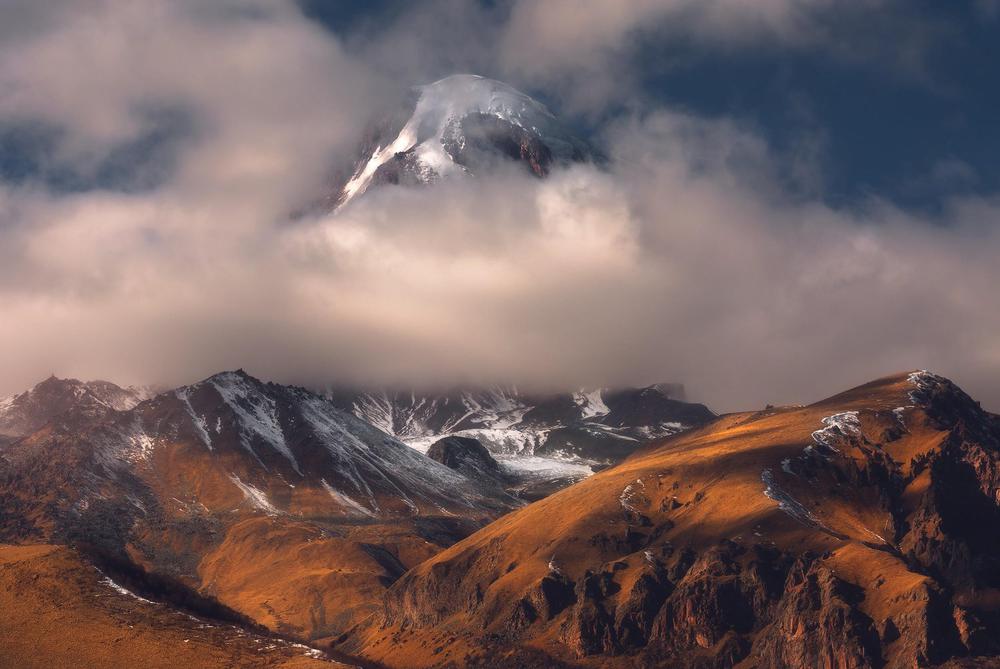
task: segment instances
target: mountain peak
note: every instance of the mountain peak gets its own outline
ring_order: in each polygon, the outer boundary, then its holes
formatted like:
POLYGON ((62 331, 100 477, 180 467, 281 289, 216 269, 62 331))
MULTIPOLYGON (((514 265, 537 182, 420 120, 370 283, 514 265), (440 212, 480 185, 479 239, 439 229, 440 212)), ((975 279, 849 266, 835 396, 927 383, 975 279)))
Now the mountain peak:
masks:
POLYGON ((541 102, 503 82, 472 74, 456 74, 413 89, 406 111, 394 122, 380 121, 362 146, 352 174, 334 195, 336 205, 341 206, 362 195, 371 187, 378 184, 417 185, 466 174, 475 174, 500 161, 523 163, 534 176, 545 176, 552 165, 583 161, 592 157, 592 151, 586 142, 577 137, 541 102))
POLYGON ((212 375, 198 383, 211 382, 230 382, 238 380, 243 381, 249 381, 261 385, 265 383, 247 372, 242 367, 234 370, 225 370, 212 375))
POLYGON ((42 427, 57 417, 74 410, 83 410, 93 417, 108 411, 125 411, 151 396, 153 392, 150 388, 121 387, 111 382, 98 380, 85 382, 73 378, 61 379, 53 374, 26 391, 0 400, 0 436, 17 437, 26 435, 42 427))

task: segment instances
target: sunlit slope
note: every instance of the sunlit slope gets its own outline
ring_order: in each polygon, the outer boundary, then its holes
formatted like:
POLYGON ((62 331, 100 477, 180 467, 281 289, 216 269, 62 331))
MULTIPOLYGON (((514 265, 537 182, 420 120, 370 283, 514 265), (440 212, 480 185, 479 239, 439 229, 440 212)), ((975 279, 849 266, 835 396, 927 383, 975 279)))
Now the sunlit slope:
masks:
POLYGON ((394 667, 444 666, 449 662, 486 666, 497 656, 539 668, 558 661, 584 666, 761 666, 910 667, 959 655, 995 652, 999 577, 998 422, 951 383, 924 371, 881 379, 807 407, 788 407, 724 416, 705 427, 653 445, 622 464, 501 519, 407 573, 390 591, 383 615, 358 629, 343 645, 394 667))

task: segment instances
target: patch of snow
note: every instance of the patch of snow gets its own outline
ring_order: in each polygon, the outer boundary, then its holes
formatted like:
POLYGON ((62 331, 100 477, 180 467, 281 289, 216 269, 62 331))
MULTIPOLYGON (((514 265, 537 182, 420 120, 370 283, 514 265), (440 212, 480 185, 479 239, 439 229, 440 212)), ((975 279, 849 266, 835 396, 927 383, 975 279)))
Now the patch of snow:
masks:
POLYGON ((155 439, 145 431, 141 424, 141 421, 137 418, 135 426, 133 430, 128 436, 129 447, 124 459, 131 461, 144 460, 151 454, 155 447, 155 439))
POLYGON ((531 475, 546 478, 577 477, 581 480, 593 474, 591 463, 585 461, 536 456, 505 454, 507 455, 496 455, 495 459, 506 470, 514 474, 531 475))
POLYGON ((94 457, 100 462, 108 474, 112 474, 148 458, 156 446, 156 437, 147 433, 139 416, 136 416, 130 425, 113 423, 102 426, 88 436, 93 446, 94 457))
POLYGON ((633 437, 618 433, 616 429, 599 423, 590 422, 581 424, 580 428, 587 433, 595 437, 605 437, 622 441, 639 442, 639 440, 633 437))
POLYGON ((357 502, 347 495, 334 489, 325 479, 321 479, 321 485, 334 500, 340 505, 368 517, 373 516, 372 512, 357 502))
POLYGON ((393 404, 385 392, 380 393, 368 393, 361 396, 353 404, 353 410, 356 416, 370 423, 388 434, 394 434, 393 404))
POLYGON ((813 432, 811 436, 815 444, 836 452, 840 451, 833 445, 848 436, 856 436, 860 434, 860 423, 858 411, 850 411, 836 414, 822 419, 823 428, 813 432))
POLYGON ((426 454, 432 444, 445 437, 454 436, 473 438, 477 440, 495 456, 521 454, 532 455, 539 446, 544 443, 550 431, 549 429, 530 429, 494 427, 488 428, 474 428, 404 439, 405 443, 418 452, 426 454))
POLYGON ((872 531, 866 527, 862 526, 863 531, 871 536, 876 538, 886 545, 890 545, 885 538, 878 534, 872 531))
POLYGON ((913 405, 906 405, 893 409, 893 413, 895 417, 902 427, 906 427, 905 419, 905 415, 908 410, 915 408, 913 405))
POLYGON ((259 391, 250 381, 236 373, 227 373, 213 376, 210 381, 225 402, 236 415, 242 446, 256 456, 251 440, 255 437, 261 442, 273 448, 287 459, 298 474, 303 474, 285 438, 278 416, 276 403, 271 397, 259 391))
POLYGON ((198 434, 207 448, 213 450, 212 442, 208 432, 205 420, 195 412, 189 398, 189 388, 186 387, 175 390, 175 396, 184 404, 187 411, 198 434))
POLYGON ((939 385, 946 382, 944 378, 925 370, 919 370, 908 375, 908 382, 915 386, 915 390, 911 391, 908 395, 911 402, 915 405, 921 407, 927 407, 930 401, 929 392, 939 385))
POLYGON ((633 503, 637 497, 641 496, 643 493, 639 492, 640 488, 644 489, 645 485, 641 479, 636 479, 636 481, 626 486, 621 493, 619 500, 623 509, 638 514, 638 510, 634 507, 633 503))
POLYGON ((779 509, 799 521, 809 525, 822 526, 821 522, 803 505, 790 494, 783 490, 775 483, 772 471, 766 468, 762 471, 761 479, 765 486, 764 494, 770 499, 778 503, 779 509))
POLYGON ((548 562, 547 567, 550 573, 553 573, 561 576, 562 572, 556 563, 554 555, 553 555, 548 562))
POLYGON ((255 508, 264 512, 268 515, 273 516, 279 515, 280 511, 271 504, 264 492, 250 484, 243 482, 237 475, 230 475, 230 479, 241 491, 248 502, 255 508))
POLYGON ((580 409, 582 418, 585 419, 607 415, 611 411, 604 402, 602 396, 602 390, 599 389, 587 392, 582 390, 574 393, 573 398, 575 402, 580 409))
POLYGON ((635 431, 646 440, 660 439, 666 437, 688 430, 691 426, 678 422, 671 421, 667 422, 662 422, 654 426, 640 426, 635 428, 635 431))
POLYGON ((303 650, 305 656, 315 659, 326 659, 326 654, 321 650, 298 643, 292 643, 291 646, 296 649, 303 650))
POLYGON ((144 598, 134 593, 113 581, 110 577, 104 576, 101 580, 101 582, 120 594, 133 598, 141 602, 149 604, 155 604, 155 602, 144 598))

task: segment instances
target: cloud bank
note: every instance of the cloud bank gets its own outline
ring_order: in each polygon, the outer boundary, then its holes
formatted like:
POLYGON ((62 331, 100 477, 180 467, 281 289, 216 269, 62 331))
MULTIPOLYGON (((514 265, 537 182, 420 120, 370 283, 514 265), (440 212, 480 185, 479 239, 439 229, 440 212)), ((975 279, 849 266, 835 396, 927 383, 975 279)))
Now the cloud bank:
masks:
MULTIPOLYGON (((0 36, 0 118, 12 127, 58 128, 28 177, 0 188, 0 395, 17 391, 49 374, 178 385, 235 366, 285 383, 443 383, 504 381, 540 387, 685 382, 691 395, 721 410, 814 399, 885 373, 923 366, 951 376, 994 408, 1000 405, 1000 315, 992 288, 1000 282, 1000 197, 955 199, 940 216, 917 215, 875 198, 841 210, 789 192, 790 162, 749 129, 668 109, 640 108, 603 129, 602 140, 611 160, 606 170, 576 165, 541 181, 501 169, 487 178, 458 180, 423 189, 383 188, 335 215, 289 216, 322 187, 336 156, 349 152, 368 120, 380 113, 403 74, 387 70, 382 44, 354 50, 310 22, 289 4, 259 1, 214 3, 150 2, 123 9, 119 3, 75 3, 36 14, 26 4, 16 37, 0 36), (83 187, 56 188, 66 171, 83 187), (107 172, 125 149, 127 170, 107 172), (162 134, 169 151, 155 149, 162 134)), ((650 16, 683 17, 710 39, 728 37, 726 26, 753 26, 762 36, 804 31, 795 3, 727 3, 639 2, 615 15, 617 4, 592 2, 597 25, 553 25, 544 16, 562 3, 515 3, 499 36, 475 56, 523 71, 531 64, 511 61, 521 44, 544 41, 551 67, 538 76, 572 82, 558 52, 574 44, 613 51, 650 16)), ((425 68, 473 61, 438 51, 423 61, 425 68)), ((492 17, 477 10, 470 22, 492 17)), ((576 74, 596 66, 582 61, 576 74)))

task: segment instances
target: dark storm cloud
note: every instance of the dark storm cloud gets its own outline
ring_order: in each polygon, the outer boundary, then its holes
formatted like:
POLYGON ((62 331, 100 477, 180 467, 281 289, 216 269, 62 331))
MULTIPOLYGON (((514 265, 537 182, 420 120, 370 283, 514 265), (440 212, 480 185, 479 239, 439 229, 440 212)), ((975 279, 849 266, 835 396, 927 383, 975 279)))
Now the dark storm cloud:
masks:
MULTIPOLYGON (((928 367, 952 376, 995 406, 1000 400, 993 382, 1000 368, 1000 313, 995 302, 1000 201, 987 194, 952 199, 939 215, 914 214, 876 196, 835 209, 791 184, 822 178, 808 151, 778 150, 753 127, 653 106, 628 75, 628 41, 651 24, 726 49, 750 49, 760 43, 821 43, 826 37, 815 17, 838 2, 589 2, 586 13, 560 2, 519 2, 494 8, 446 1, 392 14, 384 24, 361 21, 348 35, 326 32, 289 3, 261 1, 213 4, 174 2, 64 4, 36 13, 27 2, 14 15, 24 30, 0 34, 0 122, 34 122, 59 129, 45 153, 45 167, 0 187, 0 393, 18 390, 48 373, 174 384, 238 366, 275 380, 438 383, 501 380, 543 386, 684 381, 695 396, 723 409, 810 399, 897 369, 928 367), (384 188, 337 214, 290 221, 287 215, 322 190, 327 172, 400 86, 454 68, 549 85, 571 107, 591 112, 626 99, 628 113, 600 129, 610 159, 607 169, 577 166, 540 181, 505 171, 419 190, 384 188), (87 176, 148 131, 148 108, 183 109, 186 130, 169 135, 170 159, 142 188, 125 188, 121 177, 68 189, 44 177, 52 165, 87 176)), ((942 156, 942 178, 969 180, 969 171, 942 156)), ((148 154, 124 161, 146 170, 148 154)))

